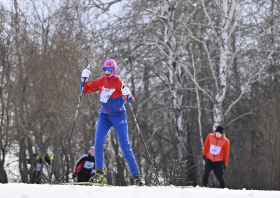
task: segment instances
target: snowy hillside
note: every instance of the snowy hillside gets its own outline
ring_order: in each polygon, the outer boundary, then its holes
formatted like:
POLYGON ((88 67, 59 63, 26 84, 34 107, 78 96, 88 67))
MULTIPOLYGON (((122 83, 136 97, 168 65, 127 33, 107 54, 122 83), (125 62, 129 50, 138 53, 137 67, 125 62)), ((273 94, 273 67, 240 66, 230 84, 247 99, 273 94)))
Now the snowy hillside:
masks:
POLYGON ((52 185, 44 184, 46 185, 26 184, 0 184, 0 192, 1 198, 66 198, 107 198, 111 197, 118 198, 216 198, 220 197, 227 198, 274 198, 280 197, 280 192, 276 191, 271 191, 241 190, 217 189, 194 187, 196 188, 190 187, 137 187, 133 186, 127 187, 103 187, 81 186, 72 186, 52 185))

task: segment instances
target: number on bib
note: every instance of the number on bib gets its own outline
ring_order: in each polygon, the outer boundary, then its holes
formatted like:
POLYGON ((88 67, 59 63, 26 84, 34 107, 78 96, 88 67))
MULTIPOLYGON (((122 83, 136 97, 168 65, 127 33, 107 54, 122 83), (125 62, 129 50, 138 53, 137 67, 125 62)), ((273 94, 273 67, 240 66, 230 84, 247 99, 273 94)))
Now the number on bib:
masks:
POLYGON ((210 148, 210 153, 215 155, 220 153, 221 147, 215 146, 216 145, 211 145, 210 148))
POLYGON ((94 164, 94 162, 85 161, 84 166, 84 168, 90 169, 93 168, 94 164))
POLYGON ((115 90, 116 89, 112 89, 104 88, 104 85, 102 88, 102 91, 100 95, 100 101, 106 103, 107 103, 108 100, 115 90))

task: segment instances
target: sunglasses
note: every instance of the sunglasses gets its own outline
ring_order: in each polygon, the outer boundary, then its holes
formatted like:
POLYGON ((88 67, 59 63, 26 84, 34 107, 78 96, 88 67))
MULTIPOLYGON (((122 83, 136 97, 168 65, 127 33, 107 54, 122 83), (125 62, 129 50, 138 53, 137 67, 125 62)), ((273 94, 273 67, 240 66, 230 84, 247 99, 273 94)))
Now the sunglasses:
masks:
POLYGON ((114 68, 112 67, 103 67, 103 70, 106 71, 110 71, 110 72, 114 70, 114 68))

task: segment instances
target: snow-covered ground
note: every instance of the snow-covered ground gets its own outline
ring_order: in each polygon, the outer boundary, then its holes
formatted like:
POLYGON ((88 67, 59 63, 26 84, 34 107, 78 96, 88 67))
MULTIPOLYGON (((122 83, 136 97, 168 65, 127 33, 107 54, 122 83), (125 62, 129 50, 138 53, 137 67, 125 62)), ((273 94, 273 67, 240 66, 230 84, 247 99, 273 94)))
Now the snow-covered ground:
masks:
POLYGON ((220 198, 218 197, 227 198, 276 198, 280 197, 280 191, 273 191, 241 190, 217 189, 210 188, 192 187, 137 187, 133 186, 125 187, 107 187, 85 186, 50 185, 46 184, 39 185, 33 184, 25 184, 11 183, 9 184, 0 184, 0 197, 3 198, 112 198, 173 198, 220 198))

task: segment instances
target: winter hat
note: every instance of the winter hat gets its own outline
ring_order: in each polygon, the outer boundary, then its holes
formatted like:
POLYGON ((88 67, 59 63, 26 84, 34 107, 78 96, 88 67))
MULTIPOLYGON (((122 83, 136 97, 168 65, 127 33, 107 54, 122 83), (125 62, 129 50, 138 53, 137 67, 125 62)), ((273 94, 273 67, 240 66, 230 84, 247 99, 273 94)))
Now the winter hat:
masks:
POLYGON ((215 131, 216 132, 221 132, 219 133, 223 134, 224 127, 220 126, 218 126, 215 131))
POLYGON ((96 147, 92 146, 89 151, 90 152, 95 150, 95 148, 96 147))
POLYGON ((116 62, 112 59, 109 59, 105 61, 103 67, 103 69, 109 67, 111 67, 115 69, 108 74, 107 75, 104 70, 104 74, 107 79, 108 79, 113 77, 117 75, 117 66, 116 62))
POLYGON ((43 146, 44 145, 39 145, 38 148, 38 150, 42 150, 43 146))

